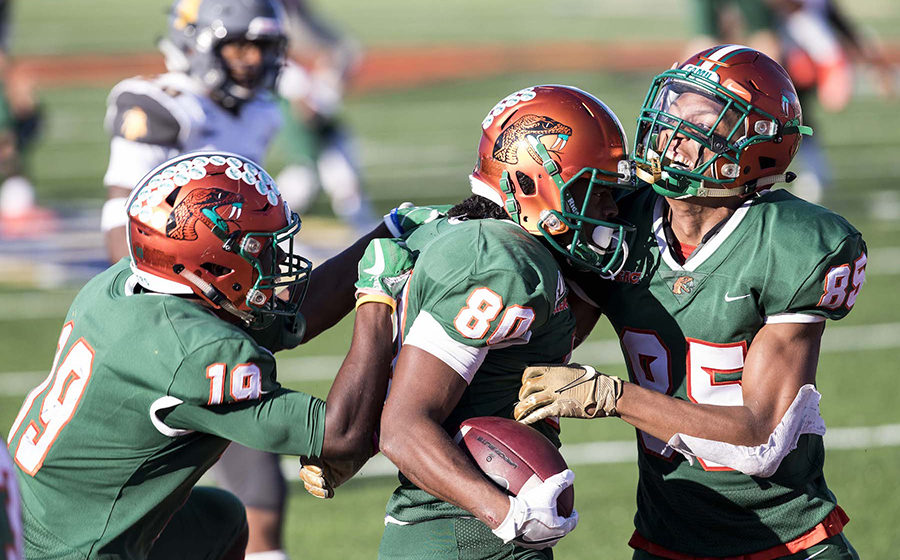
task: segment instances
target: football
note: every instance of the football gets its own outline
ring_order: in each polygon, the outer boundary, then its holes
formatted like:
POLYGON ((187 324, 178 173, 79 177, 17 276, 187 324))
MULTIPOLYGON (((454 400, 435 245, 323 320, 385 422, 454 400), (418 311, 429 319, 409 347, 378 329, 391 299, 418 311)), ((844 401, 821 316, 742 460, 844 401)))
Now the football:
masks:
MULTIPOLYGON (((564 459, 552 442, 534 428, 506 418, 485 416, 468 419, 462 422, 456 441, 483 472, 496 483, 514 496, 537 485, 547 478, 568 468, 564 459)), ((566 518, 572 513, 574 505, 574 485, 561 492, 557 501, 558 513, 566 518)))

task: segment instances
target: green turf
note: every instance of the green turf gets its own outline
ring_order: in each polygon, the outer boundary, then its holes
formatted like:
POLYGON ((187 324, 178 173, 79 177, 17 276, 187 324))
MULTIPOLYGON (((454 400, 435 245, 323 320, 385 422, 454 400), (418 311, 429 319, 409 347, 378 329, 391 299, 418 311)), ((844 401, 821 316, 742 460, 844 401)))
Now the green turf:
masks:
MULTIPOLYGON (((681 40, 687 38, 692 28, 690 2, 660 2, 652 0, 633 0, 626 2, 567 0, 544 2, 537 0, 520 0, 514 4, 473 0, 459 0, 452 2, 423 2, 416 0, 392 0, 381 2, 360 2, 356 0, 332 0, 309 3, 325 17, 368 46, 392 45, 475 44, 568 41, 588 41, 611 42, 638 37, 644 40, 681 40)), ((81 0, 75 3, 56 0, 31 0, 13 4, 13 52, 24 54, 54 54, 72 52, 120 53, 148 50, 165 31, 165 16, 171 3, 163 0, 128 0, 113 2, 102 0, 81 0)), ((900 5, 890 0, 865 0, 857 2, 840 2, 841 6, 856 19, 882 36, 897 37, 900 18, 900 5)))

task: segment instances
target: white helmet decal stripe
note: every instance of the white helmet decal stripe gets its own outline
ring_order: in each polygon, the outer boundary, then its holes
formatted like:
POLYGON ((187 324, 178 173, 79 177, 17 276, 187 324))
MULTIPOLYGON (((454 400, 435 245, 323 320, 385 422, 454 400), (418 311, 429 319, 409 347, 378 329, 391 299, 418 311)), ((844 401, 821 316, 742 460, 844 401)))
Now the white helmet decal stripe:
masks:
POLYGON ((716 61, 720 61, 725 56, 737 50, 747 48, 742 45, 728 45, 721 48, 709 56, 700 67, 703 70, 711 71, 716 61))

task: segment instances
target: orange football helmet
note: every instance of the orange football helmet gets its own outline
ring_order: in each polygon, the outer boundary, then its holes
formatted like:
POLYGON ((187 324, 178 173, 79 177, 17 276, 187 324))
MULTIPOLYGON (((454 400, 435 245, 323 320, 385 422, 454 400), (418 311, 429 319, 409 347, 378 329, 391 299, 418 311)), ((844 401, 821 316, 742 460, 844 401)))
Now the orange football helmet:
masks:
POLYGON ((302 226, 299 216, 291 212, 268 173, 252 161, 234 154, 217 152, 197 152, 176 157, 162 164, 145 176, 133 191, 126 206, 129 215, 128 240, 132 269, 141 285, 150 291, 173 294, 195 294, 216 308, 221 308, 252 326, 264 325, 275 315, 295 316, 304 296, 311 263, 293 252, 293 239, 302 226), (277 297, 276 291, 290 289, 288 301, 277 297))
POLYGON ((812 129, 802 125, 802 112, 793 83, 787 73, 778 63, 759 51, 740 45, 723 45, 704 50, 677 66, 655 77, 643 104, 632 154, 638 178, 652 184, 657 193, 670 198, 748 196, 777 182, 790 182, 794 176, 786 171, 798 148, 801 136, 812 134, 812 129), (672 156, 679 141, 693 141, 700 145, 694 162, 672 156), (697 100, 709 108, 697 116, 697 100))
POLYGON ((626 136, 619 120, 605 104, 590 94, 572 87, 557 85, 527 87, 506 97, 496 104, 483 121, 477 161, 470 179, 473 193, 488 199, 505 209, 512 220, 534 235, 541 235, 554 247, 575 263, 610 277, 620 270, 627 255, 626 233, 631 230, 630 226, 590 217, 591 192, 599 188, 631 188, 630 171, 626 158, 626 136), (585 195, 575 194, 572 188, 582 178, 588 183, 585 195), (572 231, 571 243, 560 243, 559 235, 572 231))

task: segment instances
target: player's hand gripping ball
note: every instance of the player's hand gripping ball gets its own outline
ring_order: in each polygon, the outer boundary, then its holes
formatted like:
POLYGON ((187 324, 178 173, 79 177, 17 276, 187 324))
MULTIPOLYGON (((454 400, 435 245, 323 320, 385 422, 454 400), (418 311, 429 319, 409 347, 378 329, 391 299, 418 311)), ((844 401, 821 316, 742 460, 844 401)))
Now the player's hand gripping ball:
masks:
MULTIPOLYGON (((487 476, 514 496, 535 487, 548 478, 567 469, 567 463, 553 443, 537 430, 510 419, 498 417, 477 417, 464 420, 457 435, 457 441, 475 463, 487 476)), ((557 498, 558 515, 569 518, 574 508, 574 486, 568 486, 557 498)))

